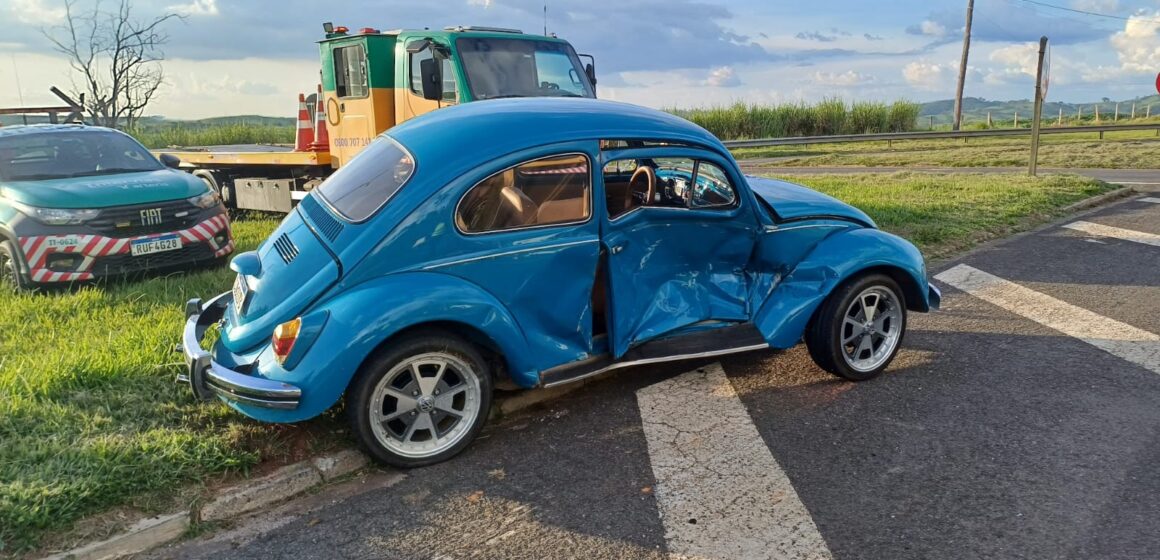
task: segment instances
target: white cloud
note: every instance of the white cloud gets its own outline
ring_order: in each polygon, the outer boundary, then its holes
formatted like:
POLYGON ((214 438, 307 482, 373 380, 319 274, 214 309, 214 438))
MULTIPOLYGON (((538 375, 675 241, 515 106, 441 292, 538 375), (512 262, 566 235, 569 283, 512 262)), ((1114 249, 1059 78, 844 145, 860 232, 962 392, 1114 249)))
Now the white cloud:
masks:
POLYGON ((1160 11, 1153 14, 1142 14, 1130 17, 1125 25, 1125 29, 1112 35, 1110 41, 1117 54, 1123 71, 1134 73, 1150 73, 1160 69, 1160 11))
POLYGON ((933 63, 926 61, 916 61, 907 64, 902 70, 903 77, 909 85, 918 89, 929 91, 940 91, 949 89, 953 85, 956 73, 952 65, 933 63))
POLYGON ((1038 58, 1038 44, 1030 42, 1010 45, 996 49, 989 56, 990 61, 1000 64, 999 68, 989 69, 984 76, 984 82, 993 85, 1001 84, 1027 76, 1034 78, 1037 72, 1038 58))
POLYGON ((713 87, 735 87, 741 85, 741 81, 734 70, 731 66, 721 66, 711 70, 708 77, 705 81, 705 85, 713 87))
POLYGON ((924 20, 919 27, 920 31, 924 35, 939 37, 946 35, 947 31, 946 27, 941 23, 930 20, 924 20))
POLYGON ((477 6, 481 6, 485 8, 490 8, 492 4, 492 0, 467 0, 467 5, 477 6))
POLYGON ((215 16, 219 15, 219 10, 217 6, 216 0, 192 0, 186 4, 178 4, 167 6, 166 10, 172 12, 185 16, 189 16, 193 17, 200 16, 215 16))
POLYGON ((866 75, 853 70, 848 70, 840 73, 821 71, 815 72, 813 76, 814 81, 820 85, 824 85, 840 87, 848 87, 867 84, 875 82, 876 78, 871 75, 866 75))
POLYGON ((46 7, 44 0, 12 0, 8 9, 18 22, 34 25, 43 25, 58 24, 64 19, 66 12, 63 7, 46 7))

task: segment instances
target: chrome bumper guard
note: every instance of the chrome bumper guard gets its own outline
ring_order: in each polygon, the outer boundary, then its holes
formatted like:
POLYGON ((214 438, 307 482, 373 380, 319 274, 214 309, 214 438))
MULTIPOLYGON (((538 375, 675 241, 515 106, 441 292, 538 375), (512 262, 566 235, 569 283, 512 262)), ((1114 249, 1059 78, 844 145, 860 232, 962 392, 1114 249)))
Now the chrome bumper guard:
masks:
POLYGON ((230 369, 214 361, 211 353, 201 347, 201 341, 207 328, 221 320, 232 298, 232 294, 227 292, 217 296, 204 304, 197 298, 187 301, 185 310, 186 320, 181 343, 175 350, 183 354, 187 365, 187 373, 177 375, 178 382, 188 382, 199 399, 208 401, 218 396, 230 402, 274 409, 297 409, 301 399, 301 389, 289 384, 256 377, 230 369))
POLYGON ((937 287, 932 284, 928 283, 928 294, 929 308, 931 311, 935 311, 939 309, 941 304, 941 292, 937 287))

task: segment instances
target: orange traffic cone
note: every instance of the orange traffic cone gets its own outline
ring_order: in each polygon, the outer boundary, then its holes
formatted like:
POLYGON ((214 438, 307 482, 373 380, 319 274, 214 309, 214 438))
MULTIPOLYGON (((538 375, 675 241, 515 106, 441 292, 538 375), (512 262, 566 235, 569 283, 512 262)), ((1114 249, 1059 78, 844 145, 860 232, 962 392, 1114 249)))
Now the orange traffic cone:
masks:
POLYGON ((314 131, 314 138, 313 143, 310 148, 313 151, 325 151, 329 150, 329 139, 327 121, 326 104, 321 85, 319 85, 318 89, 316 105, 314 131))
POLYGON ((306 103, 304 95, 299 93, 299 105, 296 136, 295 151, 309 151, 314 140, 313 124, 306 103))

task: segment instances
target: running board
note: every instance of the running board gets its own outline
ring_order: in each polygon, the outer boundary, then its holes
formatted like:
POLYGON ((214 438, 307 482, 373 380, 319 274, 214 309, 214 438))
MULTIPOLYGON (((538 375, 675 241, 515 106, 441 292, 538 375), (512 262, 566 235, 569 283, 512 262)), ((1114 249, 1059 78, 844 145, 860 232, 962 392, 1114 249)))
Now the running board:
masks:
POLYGON ((609 352, 580 361, 566 364, 543 371, 540 375, 540 386, 547 388, 582 380, 605 372, 627 367, 657 363, 711 357, 765 349, 770 347, 752 323, 746 323, 741 325, 694 332, 648 342, 632 348, 618 360, 613 360, 609 352))

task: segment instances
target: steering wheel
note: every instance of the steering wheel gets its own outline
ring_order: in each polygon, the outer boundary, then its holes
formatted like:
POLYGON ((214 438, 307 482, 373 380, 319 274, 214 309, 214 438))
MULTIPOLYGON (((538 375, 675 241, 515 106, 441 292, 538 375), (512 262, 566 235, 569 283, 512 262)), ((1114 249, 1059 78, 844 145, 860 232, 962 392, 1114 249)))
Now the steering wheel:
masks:
POLYGON ((651 167, 642 165, 638 167, 631 177, 627 191, 626 210, 632 206, 632 194, 637 191, 637 186, 644 181, 644 192, 645 196, 642 205, 646 205, 650 204, 654 201, 657 181, 656 173, 651 167))

